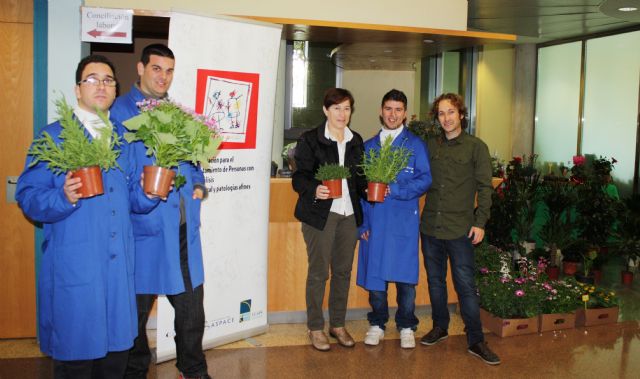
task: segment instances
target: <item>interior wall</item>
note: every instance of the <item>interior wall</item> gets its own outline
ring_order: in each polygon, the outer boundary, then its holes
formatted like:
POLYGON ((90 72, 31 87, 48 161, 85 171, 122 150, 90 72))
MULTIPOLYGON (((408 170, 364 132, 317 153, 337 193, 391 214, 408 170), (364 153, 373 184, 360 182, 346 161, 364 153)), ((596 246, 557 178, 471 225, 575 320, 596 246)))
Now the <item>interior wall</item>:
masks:
POLYGON ((13 199, 13 193, 6 194, 8 187, 15 187, 9 183, 9 176, 18 176, 24 167, 26 152, 33 137, 33 11, 33 1, 19 1, 4 1, 0 9, 0 55, 2 59, 2 68, 0 72, 0 81, 3 89, 0 93, 0 113, 2 117, 1 125, 3 132, 0 142, 0 176, 4 182, 0 189, 0 239, 2 243, 0 251, 0 326, 0 338, 12 338, 33 337, 36 333, 35 268, 34 257, 33 227, 26 219, 13 199))
POLYGON ((394 88, 403 91, 407 96, 409 103, 407 109, 407 117, 409 121, 411 116, 419 106, 415 104, 411 101, 415 88, 415 72, 411 71, 382 71, 360 70, 342 70, 342 87, 348 89, 354 97, 355 101, 355 111, 352 115, 350 127, 359 133, 366 140, 372 137, 380 130, 381 126, 379 119, 380 107, 381 100, 385 93, 394 88))
POLYGON ((515 77, 519 79, 514 81, 513 108, 512 150, 515 155, 530 155, 533 151, 534 123, 536 84, 536 71, 537 49, 535 44, 522 44, 515 47, 515 77))
MULTIPOLYGON (((476 135, 488 145, 491 155, 497 154, 502 160, 509 160, 512 155, 512 131, 513 117, 512 113, 513 105, 514 71, 515 59, 514 46, 502 44, 494 45, 484 45, 480 54, 477 71, 477 110, 476 135)), ((513 152, 514 155, 520 152, 513 152)))
MULTIPOLYGON (((164 11, 175 10, 195 11, 202 14, 241 15, 281 18, 334 21, 354 23, 367 23, 387 25, 395 25, 458 30, 466 30, 467 24, 467 0, 400 0, 391 4, 384 2, 374 2, 367 0, 352 0, 347 2, 336 0, 327 0, 320 2, 306 2, 302 4, 295 0, 277 0, 263 1, 247 0, 223 1, 182 0, 178 2, 174 0, 136 0, 135 9, 160 10, 164 11)), ((131 0, 84 0, 85 6, 121 8, 131 9, 132 4, 131 0)))

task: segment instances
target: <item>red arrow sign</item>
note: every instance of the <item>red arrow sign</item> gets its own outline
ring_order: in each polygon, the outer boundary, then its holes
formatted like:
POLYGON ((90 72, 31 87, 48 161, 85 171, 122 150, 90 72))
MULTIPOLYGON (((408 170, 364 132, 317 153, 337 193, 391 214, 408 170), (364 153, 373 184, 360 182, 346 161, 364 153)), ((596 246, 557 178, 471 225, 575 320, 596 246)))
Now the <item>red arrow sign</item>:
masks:
POLYGON ((113 37, 126 38, 127 34, 126 32, 111 32, 99 31, 95 29, 92 30, 87 33, 95 38, 99 36, 106 37, 113 37))

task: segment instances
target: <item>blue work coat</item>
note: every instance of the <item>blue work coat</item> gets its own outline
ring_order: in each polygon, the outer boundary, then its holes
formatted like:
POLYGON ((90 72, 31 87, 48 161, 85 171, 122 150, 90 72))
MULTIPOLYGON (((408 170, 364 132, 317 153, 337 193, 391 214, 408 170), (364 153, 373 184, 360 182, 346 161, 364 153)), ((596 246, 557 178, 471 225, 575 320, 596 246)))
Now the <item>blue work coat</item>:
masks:
MULTIPOLYGON (((32 158, 28 155, 25 167, 17 182, 16 199, 27 218, 43 224, 44 236, 37 281, 39 298, 38 315, 40 348, 46 354, 58 360, 86 360, 102 358, 109 352, 130 349, 137 334, 137 317, 133 275, 134 271, 134 242, 130 214, 131 209, 144 212, 159 202, 145 197, 138 180, 132 180, 133 165, 127 146, 123 144, 117 161, 122 170, 116 168, 102 173, 104 194, 79 200, 74 207, 66 198, 63 191, 65 174, 55 175, 41 162, 29 168, 32 158)), ((56 122, 43 129, 58 143, 62 125, 56 122)), ((116 125, 118 134, 122 135, 122 125, 116 125)))
MULTIPOLYGON (((200 234, 200 216, 201 200, 192 198, 195 184, 204 186, 204 175, 201 169, 188 162, 182 162, 179 167, 179 173, 185 176, 187 182, 179 189, 173 189, 169 194, 167 200, 162 202, 149 213, 132 214, 132 218, 136 249, 135 264, 135 286, 137 294, 158 294, 175 295, 185 291, 180 262, 179 230, 180 224, 180 201, 183 201, 187 226, 188 263, 192 287, 195 288, 204 282, 204 274, 200 234)), ((131 91, 117 98, 111 110, 114 119, 122 122, 139 114, 139 110, 136 104, 146 98, 135 85, 131 91)), ((136 173, 139 177, 144 165, 153 165, 153 158, 146 155, 146 149, 140 141, 130 145, 135 153, 137 165, 136 173)))
MULTIPOLYGON (((419 207, 419 199, 428 189, 432 181, 426 143, 405 128, 393 141, 393 146, 403 146, 412 151, 408 164, 398 175, 396 181, 389 185, 390 193, 382 203, 371 203, 362 198, 364 220, 359 229, 359 234, 369 231, 368 241, 360 238, 357 277, 357 284, 365 289, 385 291, 387 282, 399 282, 413 284, 418 283, 419 267, 418 245, 420 220, 419 207)), ((370 149, 379 150, 381 146, 379 134, 365 142, 365 155, 370 149)))

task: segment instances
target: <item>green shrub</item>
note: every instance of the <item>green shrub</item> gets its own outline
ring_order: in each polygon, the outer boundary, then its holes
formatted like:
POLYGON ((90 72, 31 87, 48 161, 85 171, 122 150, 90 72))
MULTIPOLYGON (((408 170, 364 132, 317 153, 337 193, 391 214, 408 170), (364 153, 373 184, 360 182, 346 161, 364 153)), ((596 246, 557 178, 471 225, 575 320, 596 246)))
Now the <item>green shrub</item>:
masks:
POLYGON ((315 175, 315 178, 320 181, 336 179, 347 179, 351 177, 350 168, 336 164, 324 164, 319 167, 315 175))

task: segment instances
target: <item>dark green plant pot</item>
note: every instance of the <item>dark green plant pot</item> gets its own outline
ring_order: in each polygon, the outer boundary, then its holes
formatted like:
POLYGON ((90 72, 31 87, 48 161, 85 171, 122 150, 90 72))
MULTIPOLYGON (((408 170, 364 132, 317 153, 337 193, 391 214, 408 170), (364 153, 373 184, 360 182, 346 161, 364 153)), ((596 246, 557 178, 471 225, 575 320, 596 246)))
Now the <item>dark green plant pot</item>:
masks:
POLYGON ((586 276, 580 273, 576 273, 575 275, 575 279, 579 282, 587 284, 595 284, 595 279, 593 275, 593 274, 586 276))

